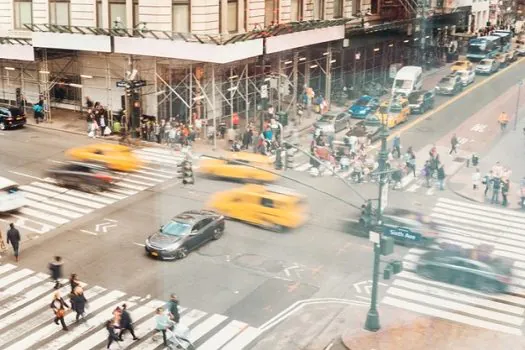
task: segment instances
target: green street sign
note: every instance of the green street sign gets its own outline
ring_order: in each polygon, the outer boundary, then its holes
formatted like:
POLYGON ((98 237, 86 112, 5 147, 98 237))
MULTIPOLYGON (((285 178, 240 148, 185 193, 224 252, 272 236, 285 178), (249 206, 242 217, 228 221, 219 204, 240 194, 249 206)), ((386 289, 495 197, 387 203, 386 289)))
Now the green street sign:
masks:
POLYGON ((384 226, 383 231, 384 236, 391 237, 397 240, 407 241, 418 242, 422 240, 422 235, 419 233, 414 232, 409 229, 401 227, 385 227, 384 226))

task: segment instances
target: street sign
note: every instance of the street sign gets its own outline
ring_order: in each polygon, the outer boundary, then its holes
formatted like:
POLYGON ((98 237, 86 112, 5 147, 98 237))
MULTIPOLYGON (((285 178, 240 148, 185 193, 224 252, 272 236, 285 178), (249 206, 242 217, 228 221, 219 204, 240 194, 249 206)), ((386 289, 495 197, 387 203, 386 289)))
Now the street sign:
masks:
POLYGON ((421 241, 422 237, 423 236, 419 233, 414 232, 409 229, 401 227, 393 228, 395 227, 384 227, 383 230, 383 234, 386 236, 392 237, 395 239, 399 240, 417 242, 421 241))
POLYGON ((261 98, 266 99, 268 98, 268 86, 267 84, 263 84, 261 87, 261 98))
POLYGON ((116 82, 116 87, 121 88, 126 88, 130 87, 130 86, 127 81, 123 80, 121 80, 116 82))
POLYGON ((380 244, 381 236, 379 233, 372 231, 370 231, 369 235, 369 239, 371 242, 376 244, 380 244))
POLYGON ((135 80, 131 82, 132 89, 133 88, 138 88, 146 86, 147 84, 145 80, 135 80))

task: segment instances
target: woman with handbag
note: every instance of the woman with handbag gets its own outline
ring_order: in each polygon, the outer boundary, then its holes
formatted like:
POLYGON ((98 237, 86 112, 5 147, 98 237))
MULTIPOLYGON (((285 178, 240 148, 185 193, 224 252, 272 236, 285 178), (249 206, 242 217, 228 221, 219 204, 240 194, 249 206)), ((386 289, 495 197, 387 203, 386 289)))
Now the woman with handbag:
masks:
POLYGON ((60 292, 56 291, 54 295, 53 301, 51 302, 50 306, 53 311, 55 315, 54 322, 58 325, 60 321, 63 331, 67 331, 68 329, 65 323, 64 318, 65 317, 66 309, 69 309, 69 306, 60 295, 60 292))

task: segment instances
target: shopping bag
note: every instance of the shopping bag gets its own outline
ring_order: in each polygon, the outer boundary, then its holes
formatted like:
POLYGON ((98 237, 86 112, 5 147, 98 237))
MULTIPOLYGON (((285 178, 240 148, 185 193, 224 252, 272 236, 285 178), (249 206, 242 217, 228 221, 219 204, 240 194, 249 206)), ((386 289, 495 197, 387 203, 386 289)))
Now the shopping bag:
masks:
POLYGON ((111 131, 109 127, 106 127, 104 130, 104 136, 108 136, 111 135, 111 131))

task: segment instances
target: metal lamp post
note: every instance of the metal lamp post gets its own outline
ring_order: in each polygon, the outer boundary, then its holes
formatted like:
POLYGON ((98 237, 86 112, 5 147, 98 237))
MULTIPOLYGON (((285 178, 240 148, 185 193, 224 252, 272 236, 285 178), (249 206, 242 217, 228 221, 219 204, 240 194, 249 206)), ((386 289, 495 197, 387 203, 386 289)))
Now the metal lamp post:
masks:
POLYGON ((523 85, 523 80, 520 80, 518 83, 518 92, 516 104, 516 109, 514 121, 514 130, 516 130, 519 116, 519 109, 520 99, 521 89, 523 85))
MULTIPOLYGON (((387 139, 389 135, 388 126, 388 118, 390 113, 390 109, 393 101, 393 96, 392 94, 386 115, 382 115, 381 142, 381 147, 378 158, 380 179, 379 184, 379 200, 377 212, 377 225, 381 224, 383 210, 386 206, 388 190, 388 174, 386 165, 388 158, 388 154, 387 139)), ((373 272, 372 285, 371 302, 369 311, 368 311, 365 325, 365 329, 369 331, 376 331, 380 329, 379 314, 377 308, 378 285, 381 251, 380 242, 374 242, 373 272)))

